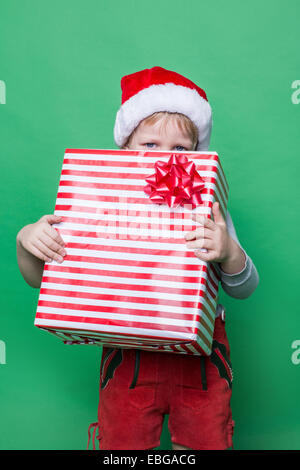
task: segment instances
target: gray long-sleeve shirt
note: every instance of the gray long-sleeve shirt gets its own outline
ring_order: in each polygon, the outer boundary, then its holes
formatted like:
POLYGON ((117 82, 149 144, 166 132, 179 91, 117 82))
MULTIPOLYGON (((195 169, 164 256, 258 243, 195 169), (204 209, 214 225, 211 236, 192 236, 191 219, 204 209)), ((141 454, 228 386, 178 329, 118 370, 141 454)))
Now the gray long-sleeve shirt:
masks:
MULTIPOLYGON (((240 272, 233 274, 224 273, 221 268, 219 263, 212 263, 222 278, 220 281, 223 289, 229 296, 239 299, 244 299, 250 296, 256 288, 259 282, 259 276, 256 268, 253 262, 241 245, 239 241, 229 212, 227 210, 226 219, 226 223, 229 234, 233 240, 237 242, 243 251, 246 258, 244 268, 240 272)), ((218 317, 221 313, 223 308, 222 304, 218 304, 216 314, 218 317)))

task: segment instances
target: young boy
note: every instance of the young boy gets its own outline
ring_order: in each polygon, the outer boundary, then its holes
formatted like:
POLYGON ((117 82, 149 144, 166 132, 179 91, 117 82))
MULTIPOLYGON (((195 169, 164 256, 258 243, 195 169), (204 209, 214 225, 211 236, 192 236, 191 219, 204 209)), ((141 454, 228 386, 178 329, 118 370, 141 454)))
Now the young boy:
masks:
MULTIPOLYGON (((232 384, 232 373, 230 359, 230 350, 225 329, 225 308, 218 303, 215 324, 212 353, 209 357, 103 347, 100 369, 100 392, 97 422, 90 425, 89 429, 94 426, 93 439, 98 428, 99 449, 115 450, 120 449, 152 449, 159 446, 164 415, 169 413, 169 428, 174 449, 224 449, 232 447, 233 422, 230 404, 232 384)), ((122 104, 117 114, 114 132, 115 142, 120 148, 162 150, 179 152, 208 149, 212 123, 211 109, 204 91, 188 79, 174 72, 158 67, 153 67, 121 78, 122 104)), ((259 281, 257 271, 251 259, 239 243, 229 212, 224 221, 217 202, 212 205, 213 220, 197 216, 192 218, 201 224, 201 228, 185 234, 187 246, 195 249, 195 254, 201 260, 213 263, 220 274, 222 287, 230 296, 242 299, 248 297, 255 289, 259 281), (199 250, 205 247, 206 253, 199 250)), ((40 287, 44 261, 52 258, 61 263, 65 254, 63 239, 51 225, 59 222, 61 218, 47 214, 34 224, 23 227, 17 235, 17 253, 19 266, 24 279, 34 287, 40 287)))

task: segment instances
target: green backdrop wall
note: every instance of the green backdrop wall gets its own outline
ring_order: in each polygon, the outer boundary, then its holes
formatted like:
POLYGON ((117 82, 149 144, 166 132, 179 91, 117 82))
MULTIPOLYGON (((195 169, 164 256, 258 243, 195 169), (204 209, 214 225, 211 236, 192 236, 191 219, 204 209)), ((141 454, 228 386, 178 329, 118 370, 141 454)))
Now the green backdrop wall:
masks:
MULTIPOLYGON (((300 78, 299 29, 300 4, 298 0, 241 2, 237 0, 207 2, 170 0, 111 2, 107 0, 61 1, 10 0, 1 4, 0 52, 1 212, 0 417, 0 449, 84 449, 87 441, 87 426, 96 419, 101 348, 90 346, 66 346, 51 335, 36 328, 33 324, 39 291, 27 285, 19 272, 16 259, 15 237, 21 227, 53 212, 64 148, 115 148, 112 131, 116 112, 121 101, 120 80, 123 75, 157 65, 182 73, 205 89, 213 110, 214 122, 210 149, 219 152, 230 187, 229 209, 236 227, 239 239, 259 270, 260 284, 252 296, 244 300, 232 299, 221 290, 221 300, 227 307, 227 330, 230 341, 234 376, 232 407, 236 425, 234 439, 236 449, 300 449, 300 413, 299 400, 300 346, 298 286, 299 232, 299 169, 300 78)), ((171 449, 166 416, 160 449, 171 449)))

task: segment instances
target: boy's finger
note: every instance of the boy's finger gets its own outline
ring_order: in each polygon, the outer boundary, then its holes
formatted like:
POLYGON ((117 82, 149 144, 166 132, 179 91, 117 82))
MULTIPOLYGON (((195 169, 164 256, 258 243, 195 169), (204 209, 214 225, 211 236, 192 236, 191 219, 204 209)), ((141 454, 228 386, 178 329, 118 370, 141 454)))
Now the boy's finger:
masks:
POLYGON ((207 227, 201 227, 203 226, 199 227, 196 230, 189 232, 185 235, 185 239, 188 241, 189 240, 197 239, 197 238, 201 237, 205 239, 213 240, 214 238, 214 231, 207 227))
POLYGON ((49 237, 48 233, 45 233, 45 232, 40 236, 39 240, 49 249, 54 253, 58 253, 63 256, 66 254, 64 247, 60 244, 54 239, 52 238, 51 233, 49 237))
POLYGON ((214 221, 206 216, 200 215, 193 213, 192 215, 192 219, 199 223, 205 227, 209 228, 212 230, 216 230, 216 225, 214 221))
POLYGON ((32 254, 38 258, 44 261, 51 262, 53 258, 49 257, 44 251, 42 251, 38 248, 33 243, 29 243, 29 249, 32 254))
POLYGON ((36 248, 45 255, 52 260, 54 260, 58 262, 62 262, 63 260, 63 256, 59 254, 60 253, 56 251, 51 249, 42 239, 38 239, 33 242, 33 243, 36 248))
POLYGON ((204 262, 210 262, 212 258, 211 259, 211 254, 208 252, 203 252, 199 250, 195 250, 194 252, 197 257, 204 262))
POLYGON ((204 227, 198 227, 196 230, 188 232, 185 234, 185 238, 188 242, 188 240, 192 240, 200 237, 203 238, 204 238, 204 227))
POLYGON ((200 249, 204 248, 208 250, 209 250, 215 247, 212 241, 207 239, 201 239, 201 238, 194 241, 191 241, 187 242, 187 247, 193 249, 200 249))
POLYGON ((61 216, 60 216, 53 214, 47 214, 43 216, 38 220, 43 221, 45 221, 49 223, 50 224, 57 223, 61 221, 61 216))
POLYGON ((47 233, 48 236, 64 247, 65 245, 65 243, 58 231, 53 227, 49 226, 46 226, 44 230, 44 233, 47 233))

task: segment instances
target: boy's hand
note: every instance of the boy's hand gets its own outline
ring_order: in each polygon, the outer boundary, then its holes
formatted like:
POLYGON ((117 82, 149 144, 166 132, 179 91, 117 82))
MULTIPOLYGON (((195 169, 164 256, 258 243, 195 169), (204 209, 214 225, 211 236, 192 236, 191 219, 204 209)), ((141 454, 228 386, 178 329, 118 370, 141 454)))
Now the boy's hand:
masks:
POLYGON ((24 226, 17 235, 17 243, 21 244, 23 248, 38 258, 45 261, 51 262, 53 259, 61 264, 66 253, 64 249, 65 244, 57 230, 50 225, 61 222, 61 217, 56 215, 49 214, 43 216, 35 223, 24 226))
POLYGON ((230 258, 234 248, 233 244, 234 242, 228 232, 226 223, 220 211, 219 204, 217 201, 213 204, 212 211, 214 221, 204 216, 193 214, 192 219, 202 224, 202 226, 193 231, 189 232, 184 236, 187 241, 187 247, 196 249, 195 254, 198 258, 205 262, 215 262, 224 263, 230 258), (204 248, 208 250, 207 252, 198 251, 199 248, 204 248))

